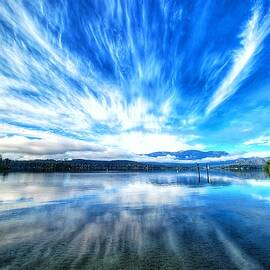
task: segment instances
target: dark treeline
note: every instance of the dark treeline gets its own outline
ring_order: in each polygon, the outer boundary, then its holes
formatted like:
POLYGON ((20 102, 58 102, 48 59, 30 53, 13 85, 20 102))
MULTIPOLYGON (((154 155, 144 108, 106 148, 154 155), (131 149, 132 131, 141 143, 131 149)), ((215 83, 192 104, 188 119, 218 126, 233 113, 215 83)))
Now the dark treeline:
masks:
POLYGON ((16 172, 82 172, 86 172, 109 171, 150 171, 183 170, 192 169, 192 166, 185 166, 177 165, 173 164, 169 165, 156 164, 139 162, 123 160, 105 161, 91 160, 83 160, 79 159, 73 160, 13 160, 5 159, 1 161, 1 167, 2 171, 16 172))
POLYGON ((270 160, 268 160, 264 168, 266 172, 270 175, 270 160))
MULTIPOLYGON (((81 159, 67 160, 18 160, 2 159, 0 155, 0 172, 87 172, 110 171, 167 171, 172 170, 177 171, 196 170, 198 169, 197 164, 188 164, 166 163, 154 163, 140 162, 124 160, 103 161, 97 160, 85 160, 81 159)), ((251 165, 226 165, 222 164, 216 165, 212 164, 210 169, 221 169, 225 170, 238 171, 261 170, 263 166, 251 165)), ((200 164, 199 167, 200 169, 205 170, 207 164, 200 164)))

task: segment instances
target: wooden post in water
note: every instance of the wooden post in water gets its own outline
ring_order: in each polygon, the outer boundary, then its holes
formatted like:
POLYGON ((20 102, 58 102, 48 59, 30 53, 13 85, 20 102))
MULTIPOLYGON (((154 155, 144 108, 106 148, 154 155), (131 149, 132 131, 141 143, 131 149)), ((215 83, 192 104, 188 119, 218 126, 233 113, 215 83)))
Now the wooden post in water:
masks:
POLYGON ((209 164, 207 164, 206 167, 207 175, 207 179, 208 183, 210 183, 209 172, 209 164))
POLYGON ((198 172, 199 184, 200 182, 200 168, 198 163, 197 164, 197 168, 198 172))

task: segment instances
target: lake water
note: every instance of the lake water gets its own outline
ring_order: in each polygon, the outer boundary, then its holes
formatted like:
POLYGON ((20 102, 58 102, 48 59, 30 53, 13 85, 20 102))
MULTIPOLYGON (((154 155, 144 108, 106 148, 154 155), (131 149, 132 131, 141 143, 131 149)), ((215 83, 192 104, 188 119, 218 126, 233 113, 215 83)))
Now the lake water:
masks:
POLYGON ((196 173, 120 173, 70 174, 66 173, 44 174, 14 173, 0 176, 0 269, 145 269, 270 269, 270 180, 263 172, 237 173, 211 172, 211 180, 209 184, 204 174, 199 184, 196 173))

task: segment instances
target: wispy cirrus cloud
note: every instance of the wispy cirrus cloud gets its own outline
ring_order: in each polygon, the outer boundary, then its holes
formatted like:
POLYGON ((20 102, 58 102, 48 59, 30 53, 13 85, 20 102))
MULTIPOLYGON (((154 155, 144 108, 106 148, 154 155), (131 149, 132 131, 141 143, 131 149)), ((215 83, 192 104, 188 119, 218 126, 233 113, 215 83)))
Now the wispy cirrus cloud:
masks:
MULTIPOLYGON (((1 35, 1 95, 0 108, 2 112, 2 120, 7 121, 14 121, 36 126, 44 125, 49 129, 62 129, 71 133, 83 134, 80 131, 94 130, 96 125, 104 125, 107 129, 115 128, 125 130, 142 126, 147 129, 157 128, 166 120, 171 102, 170 95, 159 108, 151 101, 138 92, 134 97, 132 92, 136 83, 135 81, 129 86, 132 98, 128 100, 128 94, 124 91, 122 83, 110 80, 96 68, 92 61, 86 61, 70 50, 63 44, 62 37, 67 19, 65 11, 67 4, 63 1, 58 9, 53 11, 53 19, 46 14, 47 1, 38 1, 39 5, 30 5, 30 11, 21 1, 7 1, 0 6, 0 12, 2 20, 1 35)), ((88 39, 98 38, 96 46, 101 46, 100 57, 104 52, 112 57, 119 57, 119 49, 105 31, 97 36, 98 32, 90 29, 86 33, 88 39)), ((121 59, 113 59, 117 62, 121 59)))
POLYGON ((251 139, 248 140, 243 143, 246 145, 255 145, 270 146, 270 136, 266 135, 261 135, 261 136, 251 139))
POLYGON ((214 93, 206 109, 206 115, 208 115, 214 110, 222 103, 236 92, 245 78, 246 78, 251 69, 251 61, 260 51, 262 47, 262 43, 267 36, 270 32, 270 15, 269 11, 266 15, 262 15, 261 11, 262 7, 257 3, 253 8, 251 17, 246 24, 243 31, 239 36, 241 40, 240 48, 235 50, 233 54, 233 64, 231 68, 228 73, 222 81, 220 85, 214 93))
MULTIPOLYGON (((217 5, 213 0, 206 3, 202 0, 192 4, 187 1, 132 1, 104 0, 87 2, 60 0, 56 2, 45 0, 29 1, 7 0, 0 3, 0 137, 2 143, 1 152, 12 157, 12 152, 27 158, 39 157, 116 159, 141 158, 138 154, 156 151, 177 151, 186 149, 223 148, 226 135, 222 142, 219 136, 215 136, 217 129, 215 125, 220 119, 206 117, 238 90, 241 83, 248 77, 254 58, 258 52, 266 52, 262 48, 267 45, 265 41, 270 29, 269 15, 259 2, 253 7, 240 1, 233 7, 226 2, 217 5), (220 36, 229 41, 225 47, 220 42, 220 36), (246 26, 238 37, 240 24, 246 26), (246 13, 251 11, 252 15, 247 23, 246 13), (209 93, 214 93, 209 102, 209 93), (241 46, 235 48, 240 39, 241 46), (223 14, 219 20, 217 14, 223 14), (231 59, 234 63, 230 69, 231 59), (203 133, 209 128, 208 134, 203 133), (211 27, 212 31, 207 31, 211 27)), ((265 120, 269 109, 266 103, 263 108, 265 120)), ((226 124, 230 121, 224 116, 222 122, 226 124)))

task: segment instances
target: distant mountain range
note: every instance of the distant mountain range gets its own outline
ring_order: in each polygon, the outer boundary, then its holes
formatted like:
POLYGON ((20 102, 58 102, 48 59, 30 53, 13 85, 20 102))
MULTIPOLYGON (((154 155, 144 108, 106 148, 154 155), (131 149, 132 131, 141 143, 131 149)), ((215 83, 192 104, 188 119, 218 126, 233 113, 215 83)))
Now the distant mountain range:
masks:
POLYGON ((196 160, 206 158, 218 158, 223 156, 227 156, 230 154, 224 151, 209 151, 189 150, 184 150, 186 151, 168 152, 155 152, 147 154, 146 155, 146 156, 153 157, 159 157, 172 156, 176 158, 178 160, 196 160))
POLYGON ((264 166, 269 158, 251 157, 249 158, 239 158, 234 160, 230 160, 221 162, 219 162, 225 165, 239 165, 244 166, 242 165, 259 166, 264 166))
MULTIPOLYGON (((146 156, 153 157, 163 157, 170 156, 178 160, 186 161, 199 160, 206 158, 217 158, 229 156, 229 153, 228 153, 224 151, 210 151, 190 150, 186 150, 184 151, 170 152, 166 151, 162 152, 155 152, 147 154, 146 155, 146 156)), ((227 165, 249 165, 262 166, 266 164, 266 161, 270 159, 270 158, 251 157, 249 158, 242 158, 234 159, 220 160, 209 162, 210 163, 220 165, 222 164, 227 165)))

